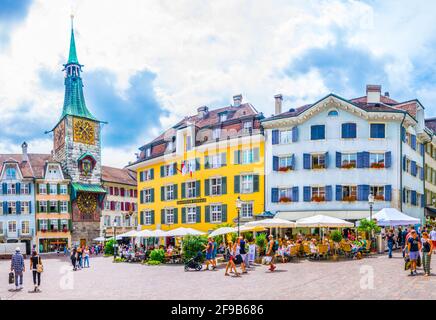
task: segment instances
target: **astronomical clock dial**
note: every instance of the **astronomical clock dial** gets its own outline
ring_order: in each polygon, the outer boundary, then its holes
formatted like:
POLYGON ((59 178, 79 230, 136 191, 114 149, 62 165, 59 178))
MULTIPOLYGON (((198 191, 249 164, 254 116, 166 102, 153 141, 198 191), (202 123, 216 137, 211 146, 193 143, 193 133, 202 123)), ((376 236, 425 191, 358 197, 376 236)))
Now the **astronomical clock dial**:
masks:
POLYGON ((63 146, 65 142, 65 120, 61 121, 54 131, 54 150, 57 150, 63 146))
POLYGON ((92 214, 94 213, 97 208, 97 200, 95 195, 87 193, 79 193, 78 198, 78 202, 77 200, 78 207, 81 213, 92 214))
POLYGON ((95 144, 95 126, 93 122, 86 120, 73 118, 73 119, 74 141, 83 143, 88 144, 95 144))

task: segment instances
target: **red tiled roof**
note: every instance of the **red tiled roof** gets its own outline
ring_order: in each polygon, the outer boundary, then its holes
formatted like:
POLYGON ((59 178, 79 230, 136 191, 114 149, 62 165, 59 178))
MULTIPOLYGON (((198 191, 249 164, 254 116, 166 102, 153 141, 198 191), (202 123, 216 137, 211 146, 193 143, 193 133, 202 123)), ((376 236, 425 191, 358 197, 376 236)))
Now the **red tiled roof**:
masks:
MULTIPOLYGON (((391 105, 398 104, 398 102, 394 100, 389 97, 381 95, 380 98, 380 102, 386 104, 391 105)), ((349 100, 352 102, 358 104, 367 104, 367 96, 363 96, 363 97, 356 98, 349 100)))
POLYGON ((432 118, 428 119, 425 119, 425 123, 426 127, 433 131, 433 133, 436 133, 436 118, 432 118))
POLYGON ((106 166, 102 166, 102 181, 105 182, 110 182, 122 184, 132 185, 136 186, 136 177, 135 172, 132 171, 127 169, 122 169, 106 166))
POLYGON ((23 154, 0 154, 0 170, 2 169, 5 162, 13 161, 17 162, 24 178, 38 178, 43 176, 43 169, 46 162, 51 159, 51 155, 47 154, 34 154, 30 153, 28 156, 29 161, 23 161, 23 154))

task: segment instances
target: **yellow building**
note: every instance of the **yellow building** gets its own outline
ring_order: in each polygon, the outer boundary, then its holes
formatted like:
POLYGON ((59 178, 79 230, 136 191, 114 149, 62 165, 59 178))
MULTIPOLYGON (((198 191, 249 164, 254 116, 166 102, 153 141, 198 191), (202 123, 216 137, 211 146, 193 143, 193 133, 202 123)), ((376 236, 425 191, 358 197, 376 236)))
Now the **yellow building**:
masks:
POLYGON ((64 176, 60 163, 51 160, 47 160, 42 168, 40 175, 36 173, 35 186, 36 210, 36 237, 35 242, 38 252, 43 253, 50 252, 63 251, 64 246, 71 247, 71 232, 72 228, 71 217, 70 186, 70 180, 64 176))
POLYGON ((436 219, 436 138, 435 134, 436 130, 436 118, 432 118, 430 119, 426 119, 425 122, 426 126, 432 137, 432 141, 425 145, 425 184, 426 204, 425 213, 426 217, 431 217, 432 219, 436 219))
POLYGON ((168 230, 183 226, 205 231, 213 229, 217 224, 226 223, 236 224, 237 220, 236 201, 239 195, 242 202, 240 213, 240 223, 251 220, 264 211, 264 167, 263 156, 264 140, 259 121, 262 117, 250 103, 242 103, 242 95, 236 95, 233 105, 209 111, 206 106, 198 108, 197 115, 187 117, 149 143, 140 148, 141 152, 136 162, 129 165, 128 168, 137 171, 137 176, 139 197, 138 201, 139 223, 143 228, 168 230))

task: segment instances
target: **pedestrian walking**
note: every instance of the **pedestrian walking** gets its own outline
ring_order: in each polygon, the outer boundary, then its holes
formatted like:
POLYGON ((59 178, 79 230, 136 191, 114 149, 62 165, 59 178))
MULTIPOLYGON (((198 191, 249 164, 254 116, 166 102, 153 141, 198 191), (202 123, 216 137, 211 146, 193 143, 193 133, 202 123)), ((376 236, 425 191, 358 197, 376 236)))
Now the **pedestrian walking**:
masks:
POLYGON ((392 258, 392 254, 394 243, 394 235, 393 230, 389 230, 386 236, 387 243, 388 247, 388 257, 391 258, 392 258))
POLYGON ((15 253, 12 257, 11 262, 11 272, 14 272, 15 278, 15 290, 19 290, 23 289, 23 274, 25 271, 24 258, 19 247, 17 247, 15 251, 15 253))
POLYGON ((83 256, 83 252, 81 247, 78 247, 77 250, 77 266, 79 270, 82 269, 83 265, 83 260, 82 262, 83 256))
POLYGON ((39 288, 41 284, 41 274, 43 271, 43 266, 41 257, 38 255, 36 251, 33 251, 31 256, 30 259, 30 270, 32 270, 33 281, 34 287, 34 292, 40 292, 39 288))
POLYGON ((426 276, 430 276, 431 254, 432 256, 433 247, 433 243, 431 239, 429 237, 427 232, 423 232, 421 241, 422 243, 422 260, 424 272, 425 277, 426 276))
POLYGON ((214 268, 214 270, 217 266, 217 261, 218 245, 214 238, 213 240, 213 248, 212 257, 212 261, 214 268))
POLYGON ((234 247, 232 241, 230 241, 228 242, 228 246, 227 248, 229 257, 227 265, 226 264, 225 276, 229 276, 228 270, 230 269, 230 273, 233 270, 236 277, 239 277, 240 275, 237 271, 237 269, 234 261, 235 257, 234 247))
POLYGON ((243 237, 241 236, 237 239, 236 248, 236 260, 241 266, 242 273, 247 273, 246 268, 245 262, 246 256, 245 242, 243 241, 243 237))
POLYGON ((432 241, 434 253, 436 254, 436 227, 433 227, 431 232, 430 233, 430 240, 432 241))
POLYGON ((208 237, 208 242, 206 246, 205 245, 206 257, 206 264, 205 271, 210 269, 208 267, 210 263, 211 264, 214 270, 215 268, 215 267, 212 261, 213 259, 213 241, 211 237, 208 237))
POLYGON ((89 268, 89 261, 90 255, 90 251, 88 247, 87 246, 83 252, 84 262, 84 268, 89 268))
POLYGON ((408 239, 408 250, 407 257, 408 255, 411 262, 411 275, 417 275, 417 270, 416 272, 417 264, 417 263, 421 249, 421 243, 418 238, 416 231, 414 229, 410 232, 410 236, 408 239))
POLYGON ((273 235, 270 234, 268 238, 269 240, 267 247, 267 251, 266 253, 269 259, 270 259, 269 263, 270 267, 269 269, 272 273, 276 268, 275 264, 274 266, 275 246, 276 246, 275 243, 273 235))
POLYGON ((73 248, 72 252, 71 250, 71 254, 70 256, 71 262, 73 266, 73 270, 76 271, 77 269, 77 249, 75 248, 73 248))

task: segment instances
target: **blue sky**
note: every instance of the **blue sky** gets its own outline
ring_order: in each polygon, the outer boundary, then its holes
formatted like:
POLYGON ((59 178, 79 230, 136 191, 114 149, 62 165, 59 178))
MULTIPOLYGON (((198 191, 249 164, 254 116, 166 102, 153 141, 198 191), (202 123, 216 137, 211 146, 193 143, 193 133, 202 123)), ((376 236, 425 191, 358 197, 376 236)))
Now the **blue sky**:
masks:
POLYGON ((0 0, 0 129, 0 152, 17 152, 22 141, 29 142, 29 152, 51 152, 51 137, 43 132, 51 129, 61 113, 64 92, 62 66, 66 60, 69 42, 70 14, 75 13, 76 42, 79 60, 85 66, 82 74, 87 105, 93 114, 109 123, 103 127, 103 164, 122 166, 134 159, 139 147, 188 114, 192 114, 199 106, 220 107, 231 102, 231 96, 239 93, 267 116, 274 112, 273 96, 278 93, 284 94, 286 108, 313 102, 331 92, 349 98, 365 95, 365 84, 381 84, 383 92, 388 90, 392 98, 401 101, 417 98, 425 105, 427 117, 436 116, 436 26, 433 14, 436 10, 436 3, 399 0, 356 1, 352 0, 318 0, 298 1, 276 0, 267 3, 245 0, 216 2, 196 0, 167 1, 107 0, 28 0, 22 1, 0 0))

